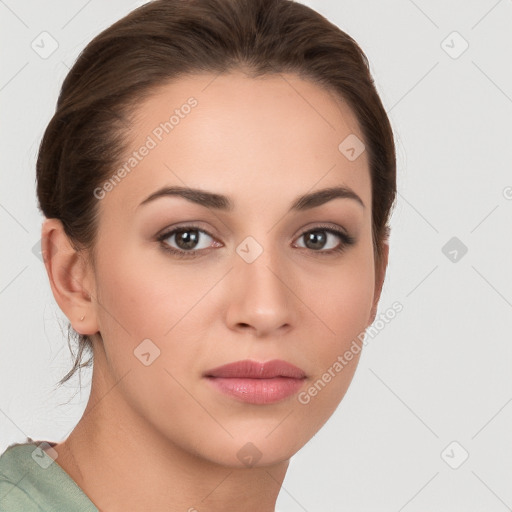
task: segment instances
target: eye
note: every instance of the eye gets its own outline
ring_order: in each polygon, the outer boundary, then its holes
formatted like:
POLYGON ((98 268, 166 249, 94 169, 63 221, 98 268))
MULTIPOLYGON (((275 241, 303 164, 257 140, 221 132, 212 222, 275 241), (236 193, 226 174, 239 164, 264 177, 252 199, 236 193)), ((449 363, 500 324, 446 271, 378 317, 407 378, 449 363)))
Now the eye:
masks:
POLYGON ((355 244, 355 239, 340 229, 329 226, 318 226, 303 233, 298 240, 305 240, 305 248, 310 249, 314 252, 325 255, 342 252, 346 247, 355 244), (324 248, 327 244, 327 250, 324 248))
MULTIPOLYGON (((216 241, 213 236, 198 226, 192 225, 188 225, 175 228, 160 235, 157 239, 161 244, 162 249, 178 257, 189 258, 193 258, 199 256, 207 249, 212 247, 212 241, 208 242, 208 238, 214 241, 213 247, 222 247, 221 243, 216 241), (172 244, 177 245, 174 248, 172 244)), ((340 229, 330 226, 318 226, 302 233, 298 240, 305 239, 305 246, 299 245, 295 247, 310 249, 311 252, 326 256, 341 252, 351 245, 355 244, 355 239, 340 229)))
POLYGON ((212 236, 204 230, 196 226, 191 225, 189 226, 183 226, 164 233, 158 237, 158 241, 160 241, 163 249, 171 253, 180 257, 193 257, 197 256, 199 251, 206 249, 211 246, 211 242, 204 240, 206 237, 214 240, 212 236), (166 240, 173 239, 177 247, 175 248, 166 240))

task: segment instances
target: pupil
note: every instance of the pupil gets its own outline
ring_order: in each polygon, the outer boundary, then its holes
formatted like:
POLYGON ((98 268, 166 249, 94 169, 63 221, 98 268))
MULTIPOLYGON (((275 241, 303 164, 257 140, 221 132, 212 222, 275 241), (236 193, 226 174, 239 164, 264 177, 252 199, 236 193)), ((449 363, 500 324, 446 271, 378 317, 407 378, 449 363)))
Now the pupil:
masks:
POLYGON ((324 232, 312 232, 305 236, 307 236, 306 246, 310 248, 322 248, 326 241, 326 237, 324 232), (312 241, 312 246, 308 243, 312 241), (316 234, 320 233, 320 235, 316 234))
POLYGON ((176 233, 176 241, 179 246, 184 249, 189 249, 193 248, 195 244, 198 240, 197 230, 184 230, 176 233), (187 235, 191 233, 193 235, 187 235))

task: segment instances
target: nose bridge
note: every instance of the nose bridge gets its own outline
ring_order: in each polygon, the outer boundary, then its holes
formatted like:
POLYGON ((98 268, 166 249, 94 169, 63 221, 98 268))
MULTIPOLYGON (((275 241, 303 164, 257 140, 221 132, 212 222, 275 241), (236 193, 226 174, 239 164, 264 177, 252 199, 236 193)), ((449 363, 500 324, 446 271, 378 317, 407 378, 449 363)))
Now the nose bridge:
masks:
POLYGON ((286 279, 286 275, 278 276, 282 273, 283 261, 285 256, 282 252, 282 248, 276 247, 271 235, 266 235, 264 241, 261 243, 251 237, 240 245, 237 249, 240 259, 237 263, 236 269, 240 276, 247 284, 250 288, 250 292, 254 295, 259 295, 264 294, 259 298, 269 301, 286 299, 285 287, 282 281, 286 279), (244 256, 251 255, 247 258, 244 256), (250 251, 247 253, 243 251, 250 251))
POLYGON ((234 326, 238 324, 246 324, 261 332, 273 330, 292 323, 292 294, 287 285, 288 280, 284 255, 279 247, 275 247, 271 233, 259 236, 261 243, 254 237, 248 237, 242 241, 236 249, 237 255, 235 259, 230 307, 230 323, 234 326))

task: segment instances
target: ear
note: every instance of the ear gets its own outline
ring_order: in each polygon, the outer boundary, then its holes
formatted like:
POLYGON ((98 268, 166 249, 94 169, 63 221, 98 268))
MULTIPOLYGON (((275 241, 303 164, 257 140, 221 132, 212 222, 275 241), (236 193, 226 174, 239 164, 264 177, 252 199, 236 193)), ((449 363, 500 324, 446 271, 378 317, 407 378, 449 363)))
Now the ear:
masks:
POLYGON ((382 290, 387 268, 388 263, 389 249, 389 244, 387 240, 382 244, 382 256, 380 264, 376 269, 375 276, 375 284, 374 299, 370 316, 369 325, 373 323, 375 319, 382 290))
POLYGON ((41 250, 53 295, 60 308, 69 320, 74 329, 80 334, 92 335, 98 332, 96 309, 91 300, 91 296, 95 293, 92 269, 88 268, 85 258, 73 248, 64 230, 62 223, 59 219, 44 219, 42 227, 41 250))

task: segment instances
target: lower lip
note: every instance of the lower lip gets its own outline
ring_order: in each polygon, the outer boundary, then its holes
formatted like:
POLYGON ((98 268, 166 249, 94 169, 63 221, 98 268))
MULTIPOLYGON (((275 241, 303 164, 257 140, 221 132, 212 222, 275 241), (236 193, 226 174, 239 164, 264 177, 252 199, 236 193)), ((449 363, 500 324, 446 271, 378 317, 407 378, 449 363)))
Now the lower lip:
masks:
POLYGON ((255 404, 267 404, 277 402, 293 395, 302 387, 304 379, 299 379, 284 377, 278 377, 265 379, 247 378, 233 378, 207 377, 214 387, 223 393, 239 400, 243 402, 255 404))

